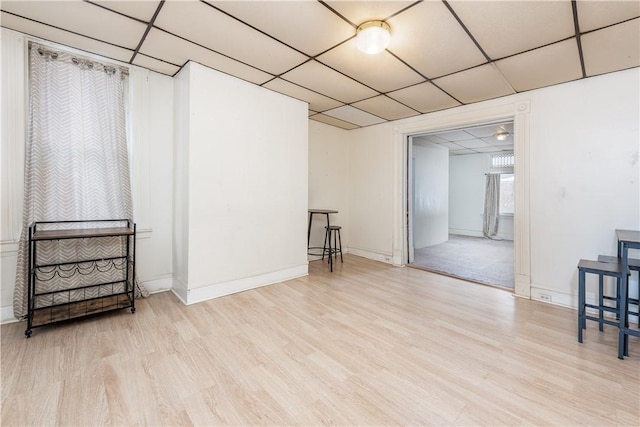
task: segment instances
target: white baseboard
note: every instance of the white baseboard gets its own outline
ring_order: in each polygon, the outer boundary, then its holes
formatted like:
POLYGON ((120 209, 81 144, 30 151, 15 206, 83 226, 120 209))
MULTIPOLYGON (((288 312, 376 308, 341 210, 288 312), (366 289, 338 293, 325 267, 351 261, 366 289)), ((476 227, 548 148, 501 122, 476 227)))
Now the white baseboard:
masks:
POLYGON ((349 253, 354 255, 373 260, 387 263, 392 264, 396 262, 393 256, 389 254, 385 254, 361 249, 353 248, 349 248, 349 253))
POLYGON ((235 280, 207 285, 192 289, 186 291, 186 298, 183 298, 184 290, 179 289, 174 286, 173 291, 183 303, 188 305, 248 290, 281 282, 308 275, 308 262, 302 265, 264 274, 235 280))
POLYGON ((475 237, 483 237, 483 235, 482 231, 463 229, 449 228, 449 234, 466 236, 475 237))
POLYGON ((19 320, 15 318, 13 310, 13 306, 3 306, 5 307, 0 307, 0 324, 4 324, 16 322, 19 320))
POLYGON ((174 282, 172 276, 168 276, 163 278, 146 281, 143 281, 142 284, 151 294, 171 290, 174 286, 174 282))
POLYGON ((173 285, 174 286, 170 289, 183 304, 187 305, 188 294, 188 290, 186 284, 184 284, 181 280, 174 278, 173 285))
POLYGON ((577 295, 573 295, 551 290, 543 286, 532 284, 531 287, 531 299, 534 300, 564 307, 576 309, 577 307, 577 295))

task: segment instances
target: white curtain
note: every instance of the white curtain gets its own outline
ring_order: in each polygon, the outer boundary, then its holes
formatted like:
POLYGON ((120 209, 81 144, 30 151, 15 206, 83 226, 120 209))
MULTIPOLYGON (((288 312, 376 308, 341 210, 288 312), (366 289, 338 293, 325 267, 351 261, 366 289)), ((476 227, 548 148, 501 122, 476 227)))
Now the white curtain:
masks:
POLYGON ((486 180, 485 193, 484 208, 483 233, 485 237, 494 239, 497 236, 499 224, 500 186, 500 174, 486 174, 486 180))
MULTIPOLYGON (((22 231, 19 249, 14 300, 14 314, 19 318, 26 315, 28 283, 27 265, 28 249, 28 227, 35 221, 91 220, 133 218, 126 133, 125 96, 127 77, 124 70, 31 43, 29 55, 30 108, 25 165, 25 196, 22 231)), ((88 239, 82 241, 52 242, 47 244, 58 246, 46 252, 56 258, 48 262, 63 262, 67 259, 86 259, 92 257, 85 254, 98 252, 107 256, 114 251, 121 251, 122 240, 88 239)), ((53 290, 72 288, 80 279, 53 277, 45 278, 45 285, 53 290)), ((137 286, 136 294, 146 296, 148 291, 137 286)))

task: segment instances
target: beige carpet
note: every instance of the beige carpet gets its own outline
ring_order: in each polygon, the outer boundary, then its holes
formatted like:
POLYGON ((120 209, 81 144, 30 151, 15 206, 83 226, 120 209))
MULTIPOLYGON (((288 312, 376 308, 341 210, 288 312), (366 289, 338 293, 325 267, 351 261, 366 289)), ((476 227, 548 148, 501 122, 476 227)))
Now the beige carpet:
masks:
POLYGON ((450 235, 447 242, 429 247, 415 250, 415 256, 413 266, 448 275, 484 284, 512 288, 514 287, 514 261, 513 240, 494 240, 483 238, 455 235, 450 235))

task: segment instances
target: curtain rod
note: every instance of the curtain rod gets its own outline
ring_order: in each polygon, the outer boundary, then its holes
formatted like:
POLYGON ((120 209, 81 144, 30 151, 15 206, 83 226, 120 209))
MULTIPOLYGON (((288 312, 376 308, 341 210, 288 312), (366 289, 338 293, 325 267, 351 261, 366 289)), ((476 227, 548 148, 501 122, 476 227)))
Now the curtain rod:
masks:
POLYGON ((95 65, 99 65, 107 74, 115 74, 116 69, 120 71, 122 75, 129 76, 129 69, 125 67, 115 64, 105 63, 101 61, 92 59, 88 57, 80 55, 60 49, 54 49, 40 44, 36 42, 30 41, 27 48, 30 50, 35 47, 40 55, 47 56, 52 60, 66 60, 82 68, 93 69, 95 65), (60 58, 61 55, 67 58, 60 58))

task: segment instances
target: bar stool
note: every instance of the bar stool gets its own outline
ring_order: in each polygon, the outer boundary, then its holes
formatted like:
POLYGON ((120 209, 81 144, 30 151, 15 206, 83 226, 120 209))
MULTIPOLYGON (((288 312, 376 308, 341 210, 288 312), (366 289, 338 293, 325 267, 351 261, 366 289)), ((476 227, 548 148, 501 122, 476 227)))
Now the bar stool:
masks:
POLYGON ((619 288, 619 284, 622 277, 621 268, 621 263, 607 262, 581 259, 578 264, 579 277, 578 326, 578 342, 583 343, 583 329, 586 329, 586 320, 591 320, 599 323, 599 330, 602 331, 604 324, 619 327, 619 321, 604 319, 604 312, 614 313, 618 319, 620 313, 619 294, 617 291, 615 296, 609 296, 604 294, 604 276, 615 277, 617 281, 617 288, 619 288), (585 283, 586 273, 595 274, 598 276, 598 304, 590 304, 586 303, 586 296, 585 283), (587 308, 598 310, 598 317, 594 317, 587 314, 587 308), (612 300, 616 302, 614 307, 605 305, 604 300, 612 300))
MULTIPOLYGON (((636 315, 638 318, 638 325, 640 328, 640 288, 639 286, 637 298, 628 297, 628 304, 636 306, 636 312, 628 310, 628 314, 636 315)), ((631 271, 635 271, 639 274, 638 278, 640 282, 640 259, 629 258, 628 260, 629 276, 631 273, 631 271)), ((621 259, 615 256, 603 255, 598 255, 598 262, 617 263, 621 263, 621 259)), ((617 292, 616 296, 620 294, 619 283, 618 281, 616 290, 617 292)), ((629 282, 627 279, 627 283, 629 282)))
POLYGON ((330 226, 325 226, 325 238, 322 255, 322 261, 326 253, 328 256, 328 261, 330 265, 330 271, 333 272, 333 265, 332 254, 337 261, 337 254, 340 253, 341 262, 343 262, 341 240, 340 229, 341 231, 341 226, 332 225, 330 226), (333 236, 333 246, 332 248, 331 240, 333 236))

